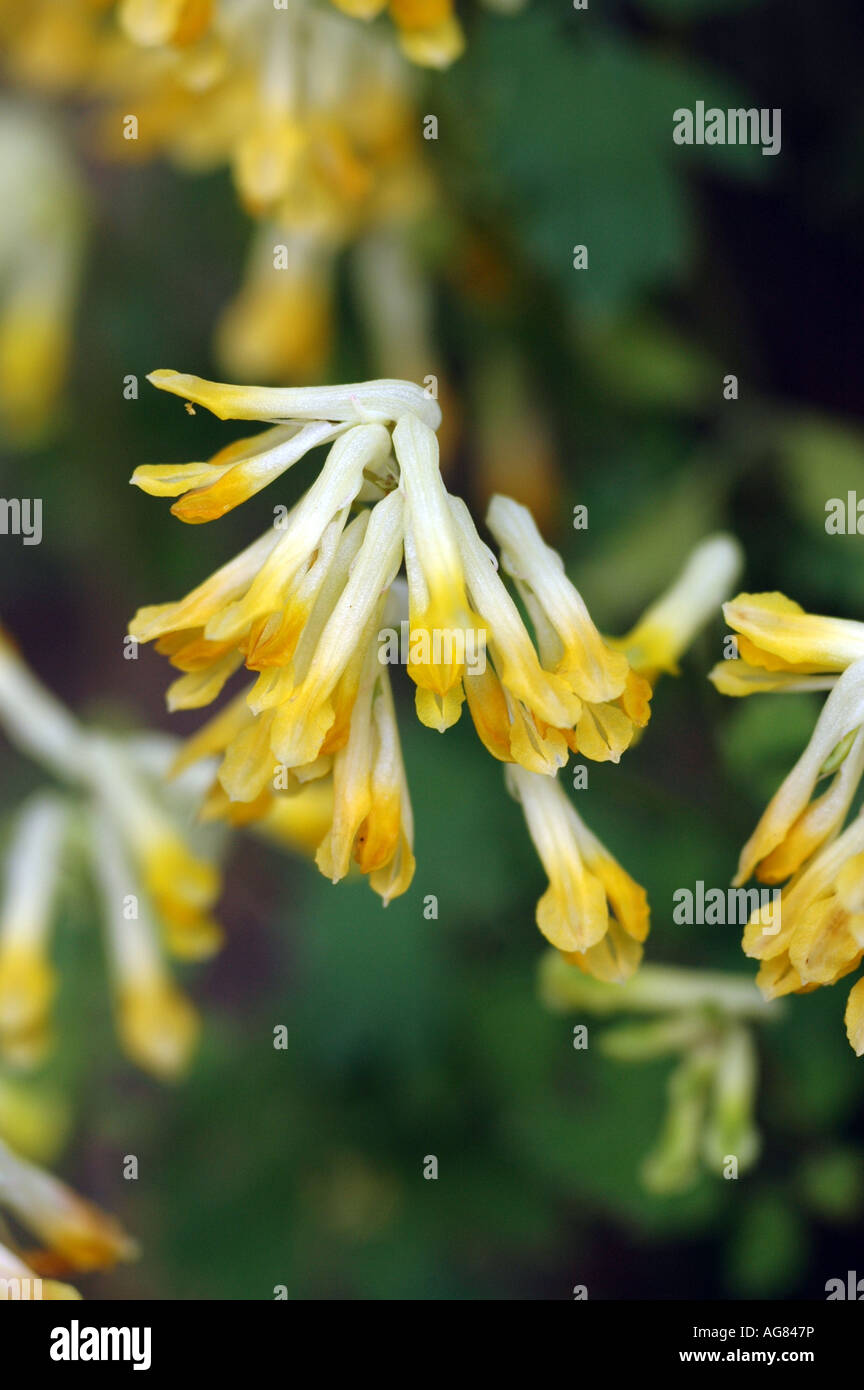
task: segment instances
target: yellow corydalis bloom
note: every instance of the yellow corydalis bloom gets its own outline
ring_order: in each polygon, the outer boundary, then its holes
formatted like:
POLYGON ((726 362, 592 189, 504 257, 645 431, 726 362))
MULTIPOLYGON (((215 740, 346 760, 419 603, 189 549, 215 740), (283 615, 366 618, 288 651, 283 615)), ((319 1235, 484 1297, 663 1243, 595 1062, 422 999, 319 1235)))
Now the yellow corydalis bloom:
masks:
POLYGON ((333 813, 330 827, 317 848, 316 862, 321 871, 335 883, 347 874, 353 857, 385 904, 405 891, 413 878, 415 863, 412 850, 413 824, 388 673, 378 660, 377 644, 369 644, 351 717, 348 741, 336 754, 333 763, 333 813))
POLYGON ((149 794, 143 780, 117 746, 97 738, 90 743, 94 772, 99 779, 101 798, 121 832, 134 868, 135 878, 141 881, 161 923, 164 942, 173 955, 183 959, 203 959, 213 954, 222 943, 222 931, 210 914, 221 889, 221 876, 213 861, 193 852, 171 818, 149 794))
POLYGON ((69 1301, 80 1300, 81 1296, 73 1286, 54 1280, 44 1279, 12 1250, 0 1241, 0 1300, 28 1301, 32 1300, 69 1301))
POLYGON ((46 118, 27 106, 7 99, 0 103, 0 195, 5 210, 0 235, 0 429, 13 444, 26 446, 39 441, 49 425, 64 383, 69 352, 73 306, 78 284, 84 235, 83 197, 71 158, 59 133, 46 118))
POLYGON ((780 883, 796 871, 820 846, 837 833, 844 822, 864 770, 864 658, 843 672, 825 703, 805 751, 769 803, 754 832, 742 850, 735 882, 740 885, 755 874, 764 883, 780 883), (819 784, 826 784, 825 790, 812 800, 819 784))
POLYGON ((196 1011, 177 988, 167 970, 160 947, 158 928, 145 899, 129 893, 134 880, 121 837, 117 834, 112 817, 106 809, 95 813, 91 842, 95 873, 102 895, 118 1029, 125 1050, 140 1066, 165 1080, 175 1079, 185 1071, 198 1040, 200 1025, 196 1011))
POLYGON ((39 1062, 51 1039, 50 1012, 56 985, 49 953, 62 853, 88 849, 104 892, 104 923, 118 1006, 118 1030, 125 1048, 139 1064, 165 1078, 178 1075, 190 1061, 198 1030, 197 1016, 168 973, 167 954, 195 960, 214 952, 223 937, 210 912, 221 885, 213 856, 213 834, 188 825, 206 785, 197 773, 187 772, 175 788, 162 785, 174 744, 157 736, 111 736, 84 728, 37 681, 0 630, 0 720, 14 743, 64 781, 64 794, 35 796, 19 813, 0 874, 0 1052, 20 1066, 39 1062))
POLYGON ((743 593, 722 606, 726 621, 736 634, 737 658, 717 663, 709 677, 721 693, 736 696, 773 691, 823 690, 832 687, 839 673, 864 656, 864 623, 809 614, 800 605, 777 592, 758 594, 743 593))
POLYGON ((578 710, 573 729, 560 731, 569 749, 596 760, 617 762, 634 737, 635 726, 647 722, 650 688, 634 674, 624 653, 616 650, 600 635, 579 592, 566 576, 561 557, 544 543, 528 510, 508 498, 496 497, 491 501, 486 521, 500 547, 502 568, 511 576, 535 627, 542 664, 567 691, 578 710))
POLYGON ((56 990, 56 976, 49 956, 53 901, 61 868, 62 849, 68 812, 61 799, 42 794, 28 803, 19 812, 3 870, 4 894, 0 911, 0 1049, 9 1060, 31 1064, 40 1061, 50 1043, 50 1011, 56 990))
POLYGON ((649 931, 649 908, 644 890, 631 878, 582 821, 556 778, 534 774, 514 766, 507 770, 508 786, 521 804, 530 835, 550 882, 537 907, 537 923, 545 938, 582 971, 606 982, 622 983, 636 971, 642 956, 642 944, 649 931))
POLYGON ((170 44, 182 46, 195 42, 207 31, 213 16, 214 0, 120 0, 118 14, 122 27, 135 42, 147 46, 170 44))
MULTIPOLYGON (((413 871, 412 822, 387 675, 378 658, 378 636, 387 595, 403 560, 407 504, 394 451, 402 424, 433 438, 441 414, 436 403, 411 382, 383 381, 336 388, 277 389, 224 386, 172 373, 155 373, 153 383, 209 407, 222 417, 276 419, 283 423, 264 433, 269 449, 246 440, 241 456, 230 448, 201 486, 201 465, 137 471, 133 480, 153 491, 164 492, 169 475, 172 496, 184 491, 198 511, 174 509, 184 519, 210 519, 259 489, 320 442, 331 446, 321 471, 299 503, 265 535, 180 602, 141 609, 129 629, 138 640, 152 641, 188 674, 172 685, 168 700, 173 707, 197 707, 212 701, 239 665, 259 674, 255 684, 223 711, 191 744, 190 758, 222 753, 217 783, 208 800, 209 813, 241 820, 261 820, 292 837, 292 811, 282 803, 318 779, 330 778, 330 825, 318 841, 318 866, 336 881, 344 875, 352 855, 385 901, 408 886, 413 871)), ((298 832, 315 822, 299 811, 298 832)))
MULTIPOLYGON (((544 663, 584 709, 573 730, 563 733, 568 747, 604 759, 616 752, 608 733, 615 728, 606 711, 612 710, 629 724, 620 732, 625 747, 647 722, 652 685, 663 670, 677 671, 677 660, 733 584, 740 562, 740 551, 731 537, 711 536, 695 548, 678 579, 644 614, 627 637, 603 640, 592 623, 580 595, 565 577, 559 557, 544 545, 528 512, 507 499, 495 498, 490 509, 490 526, 502 544, 502 561, 511 570, 538 631, 544 663), (604 696, 607 704, 593 703, 604 696)), ((621 984, 638 967, 649 920, 646 895, 597 840, 570 803, 552 768, 533 767, 522 757, 521 766, 507 769, 507 783, 521 802, 530 834, 551 883, 537 906, 537 922, 542 932, 570 963, 601 980, 621 984), (552 770, 553 777, 536 774, 552 770)))
MULTIPOLYGON (((137 1256, 137 1247, 118 1222, 46 1172, 18 1156, 0 1139, 0 1208, 4 1208, 72 1269, 83 1272, 110 1267, 121 1261, 127 1261, 137 1256)), ((48 1295, 59 1297, 76 1297, 74 1293, 48 1295)), ((4 1248, 0 1246, 0 1268, 3 1263, 4 1248)))
MULTIPOLYGON (((837 838, 825 844, 783 887, 779 920, 767 923, 765 911, 753 914, 744 932, 743 945, 746 954, 762 962, 756 980, 766 998, 774 998, 791 992, 806 993, 823 985, 831 985, 858 968, 864 955, 864 818, 859 814, 837 838)), ((864 1055, 864 978, 855 983, 848 998, 845 1019, 848 1039, 857 1056, 864 1055)))
MULTIPOLYGON (((238 380, 307 380, 319 373, 329 345, 332 314, 330 285, 338 256, 364 237, 385 228, 405 238, 434 198, 434 182, 425 160, 412 69, 384 27, 363 27, 321 0, 31 0, 26 5, 1 0, 0 39, 5 66, 22 85, 86 100, 90 143, 98 155, 127 163, 167 157, 186 175, 228 167, 242 208, 257 222, 246 281, 218 327, 216 343, 223 369, 238 380)), ((8 376, 9 404, 21 413, 40 414, 50 404, 66 355, 68 303, 37 291, 55 281, 49 242, 70 238, 72 213, 59 202, 60 177, 33 177, 43 166, 29 149, 17 159, 14 141, 30 144, 24 118, 11 124, 6 173, 20 162, 30 185, 8 190, 9 226, 53 201, 51 224, 30 226, 21 253, 36 268, 0 329, 0 388, 8 376)), ((399 0, 398 31, 418 62, 441 66, 461 51, 462 37, 449 0, 399 0)))
POLYGON ((699 631, 714 613, 734 584, 741 566, 741 546, 730 536, 720 533, 705 539, 694 548, 678 576, 666 591, 648 607, 631 630, 622 637, 609 640, 627 655, 632 668, 654 685, 663 673, 678 675, 678 661, 699 631))
POLYGON ((333 267, 333 250, 331 244, 313 231, 298 230, 286 243, 282 241, 283 232, 276 224, 266 223, 255 234, 241 289, 221 315, 216 334, 216 350, 226 372, 236 380, 308 381, 320 375, 330 350, 333 267), (274 246, 285 245, 277 266, 274 262, 274 246))
POLYGON ((416 701, 418 715, 425 724, 444 730, 458 719, 463 696, 461 683, 465 670, 465 638, 469 631, 485 639, 483 620, 470 610, 456 531, 439 467, 438 446, 434 432, 413 416, 405 416, 395 427, 393 441, 405 496, 405 557, 409 596, 409 617, 413 657, 415 647, 421 659, 408 661, 408 673, 418 686, 416 701))
MULTIPOLYGON (((744 951, 762 962, 756 981, 767 998, 832 984, 858 967, 864 953, 864 821, 860 814, 843 830, 864 771, 864 624, 810 614, 781 594, 742 594, 723 607, 726 618, 737 634, 738 658, 717 664, 710 677, 720 692, 738 696, 764 692, 830 690, 805 750, 768 805, 740 855, 736 885, 754 876, 765 883, 783 884, 779 923, 755 912, 744 933, 744 951)), ((847 1036, 857 1055, 864 1055, 864 991, 861 980, 851 990, 846 1012, 847 1036)))
POLYGON ((330 446, 318 476, 290 512, 278 507, 275 526, 180 601, 141 608, 129 628, 136 640, 151 641, 184 673, 168 690, 170 708, 198 708, 214 700, 241 665, 258 675, 254 684, 224 708, 189 745, 188 758, 222 755, 205 814, 246 824, 268 817, 316 780, 331 780, 332 820, 316 851, 319 868, 335 881, 344 876, 353 857, 385 901, 408 886, 413 868, 412 821, 398 741, 382 640, 396 621, 409 632, 405 660, 420 721, 441 733, 457 721, 466 697, 478 734, 493 756, 548 776, 566 763, 571 747, 590 757, 615 760, 648 716, 649 685, 631 672, 626 656, 603 641, 556 553, 544 544, 525 509, 501 497, 490 508, 490 524, 507 548, 504 568, 515 574, 538 635, 537 646, 463 502, 449 494, 441 477, 437 437, 441 411, 429 394, 408 381, 384 380, 349 386, 280 389, 221 384, 162 370, 150 376, 152 384, 212 410, 222 418, 259 419, 268 426, 261 435, 230 445, 205 464, 137 468, 132 481, 153 494, 183 498, 172 510, 184 521, 212 520, 278 477, 317 444, 330 446))
POLYGON ((351 17, 367 21, 373 19, 387 9, 398 30, 401 49, 411 61, 421 66, 440 68, 446 68, 463 53, 465 45, 464 34, 455 13, 453 0, 388 0, 344 0, 333 0, 340 10, 351 17))

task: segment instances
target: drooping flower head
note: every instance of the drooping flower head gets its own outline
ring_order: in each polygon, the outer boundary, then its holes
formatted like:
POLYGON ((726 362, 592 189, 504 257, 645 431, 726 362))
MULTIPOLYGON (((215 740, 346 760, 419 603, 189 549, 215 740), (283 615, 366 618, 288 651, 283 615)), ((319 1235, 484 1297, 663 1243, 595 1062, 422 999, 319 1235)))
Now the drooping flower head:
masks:
POLYGON ((527 510, 505 498, 493 499, 487 522, 501 549, 501 564, 481 540, 466 504, 448 492, 440 472, 437 434, 442 412, 428 391, 408 381, 384 380, 348 386, 281 389, 225 385, 164 370, 151 375, 152 383, 224 418, 261 420, 268 428, 224 449, 205 463, 138 467, 131 480, 153 495, 174 497, 173 513, 190 523, 216 519, 279 477, 317 445, 330 449, 318 474, 292 510, 276 506, 274 526, 180 601, 142 608, 129 627, 134 638, 155 644, 182 673, 168 691, 171 708, 196 708, 212 702, 241 667, 254 675, 193 740, 186 757, 220 752, 222 760, 206 813, 252 822, 303 804, 319 782, 331 790, 317 802, 331 818, 315 849, 318 866, 335 881, 346 875, 352 857, 385 901, 407 889, 413 872, 413 821, 398 737, 385 634, 405 636, 394 644, 413 684, 417 717, 441 733, 457 722, 466 703, 482 743, 498 759, 549 779, 576 750, 590 758, 616 761, 648 716, 650 687, 599 634, 580 595, 565 577, 560 557, 543 542, 527 510), (520 597, 531 621, 532 634, 515 599, 520 597))

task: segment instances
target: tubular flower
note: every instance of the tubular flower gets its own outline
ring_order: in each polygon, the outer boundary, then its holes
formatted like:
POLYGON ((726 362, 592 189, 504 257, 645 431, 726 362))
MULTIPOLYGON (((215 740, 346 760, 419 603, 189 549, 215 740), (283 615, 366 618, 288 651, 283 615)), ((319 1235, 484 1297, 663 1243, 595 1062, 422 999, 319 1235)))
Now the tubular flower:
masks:
POLYGON ((152 494, 176 496, 173 513, 189 523, 216 518, 276 478, 316 444, 331 446, 319 474, 299 502, 266 533, 182 600, 140 609, 129 629, 134 638, 155 644, 184 673, 168 690, 171 709, 209 704, 241 665, 258 677, 227 704, 189 744, 180 763, 218 754, 222 760, 204 812, 236 823, 279 822, 290 832, 292 800, 301 836, 327 805, 331 822, 317 844, 317 866, 335 881, 344 876, 352 856, 385 902, 408 887, 413 870, 412 819, 386 666, 396 621, 408 640, 399 654, 415 687, 415 708, 422 723, 442 733, 458 720, 466 700, 480 738, 494 757, 540 774, 554 774, 575 748, 589 757, 617 760, 636 726, 647 721, 650 686, 632 673, 625 655, 603 642, 556 554, 545 546, 525 509, 500 497, 490 507, 490 523, 508 545, 506 569, 519 554, 519 582, 539 635, 537 647, 464 503, 448 493, 441 476, 436 432, 442 417, 436 401, 412 382, 386 380, 333 388, 277 389, 224 385, 161 370, 150 381, 225 418, 260 419, 268 429, 223 450, 207 463, 136 468, 132 481, 152 494), (312 805, 309 788, 324 778, 331 790, 312 805))
POLYGON ((556 778, 543 777, 515 766, 507 770, 508 786, 521 803, 530 835, 549 879, 549 887, 537 906, 537 923, 542 933, 573 964, 587 974, 611 983, 623 983, 636 971, 642 956, 642 944, 649 930, 649 908, 644 890, 630 877, 581 820, 556 778))
POLYGON ((50 1041, 50 1010, 56 990, 56 980, 50 957, 50 936, 53 902, 60 873, 67 808, 59 797, 40 795, 21 808, 6 857, 5 870, 5 894, 0 911, 0 1047, 14 1061, 33 1064, 42 1058, 50 1041))
MULTIPOLYGON (((779 930, 776 917, 770 926, 759 913, 754 913, 747 925, 743 940, 745 953, 761 962, 756 981, 766 998, 774 998, 791 992, 806 993, 822 985, 831 985, 858 968, 864 953, 864 820, 860 813, 837 838, 823 846, 783 888, 779 930)), ((848 998, 845 1020, 849 1042, 858 1057, 864 1054, 864 978, 855 983, 848 998)))
POLYGON ((733 586, 741 568, 741 551, 737 542, 729 535, 718 533, 700 542, 688 558, 680 574, 667 590, 647 608, 628 634, 613 640, 615 646, 626 652, 632 668, 654 685, 663 673, 678 675, 678 660, 733 586))
POLYGON ((564 956, 550 951, 541 961, 539 979, 541 1001, 551 1012, 594 1013, 601 1021, 627 1014, 634 1017, 605 1027, 598 1043, 603 1054, 616 1061, 636 1064, 668 1056, 675 1060, 667 1085, 668 1106, 663 1129, 655 1148, 642 1164, 642 1183, 654 1192, 682 1192, 696 1183, 703 1165, 718 1176, 726 1170, 729 1154, 735 1154, 742 1169, 752 1166, 761 1148, 755 1117, 757 1062, 754 1034, 756 1024, 777 1018, 746 977, 647 965, 624 986, 611 986, 568 969, 564 956))
POLYGON ((16 446, 37 443, 47 428, 64 383, 70 342, 72 313, 78 284, 83 236, 83 198, 72 163, 59 135, 47 119, 22 104, 0 103, 0 192, 5 210, 0 236, 0 429, 16 446))
MULTIPOLYGON (((567 580, 557 556, 542 544, 528 512, 507 499, 495 498, 490 509, 490 527, 503 546, 502 566, 509 566, 540 634, 544 664, 582 698, 584 711, 574 729, 564 733, 568 746, 589 756, 611 757, 609 709, 620 716, 624 747, 647 722, 652 686, 662 671, 677 671, 677 660, 735 580, 741 557, 736 542, 724 535, 712 536, 698 545, 672 587, 645 611, 630 634, 618 639, 601 639, 578 593, 567 580), (615 699, 605 707, 595 702, 603 696, 615 699), (606 735, 605 745, 593 735, 598 728, 606 735)), ((550 882, 537 907, 537 926, 567 961, 601 981, 621 984, 638 968, 649 926, 649 910, 645 893, 604 848, 575 811, 555 775, 543 777, 523 756, 506 774, 508 785, 522 806, 529 832, 550 882)))
POLYGON ((81 1299, 78 1291, 70 1285, 54 1280, 45 1280, 8 1246, 0 1242, 0 1300, 28 1301, 32 1300, 69 1301, 81 1299))
MULTIPOLYGON (((717 664, 710 677, 722 693, 737 695, 775 691, 830 690, 804 752, 770 801, 741 853, 734 883, 741 885, 753 876, 765 883, 783 884, 778 918, 755 911, 744 932, 744 952, 762 962, 756 981, 767 998, 832 984, 858 967, 864 953, 864 822, 860 814, 843 828, 864 773, 864 623, 811 615, 780 594, 741 595, 723 608, 736 633, 739 658, 717 664)), ((860 981, 850 993, 846 1014, 847 1036, 857 1055, 864 1055, 864 990, 860 981)))
POLYGON ((721 693, 736 696, 773 691, 830 690, 841 671, 864 656, 864 623, 809 614, 800 605, 781 594, 775 592, 762 594, 740 594, 722 607, 727 621, 736 634, 737 658, 717 663, 709 677, 721 693))
POLYGON ((9 1062, 28 1067, 41 1059, 51 1040, 51 1008, 57 985, 51 957, 51 934, 63 862, 71 858, 93 861, 105 902, 104 918, 120 1036, 126 1050, 141 1065, 164 1079, 178 1075, 189 1064, 198 1030, 196 1013, 171 981, 166 956, 195 959, 211 954, 221 942, 221 932, 210 912, 220 889, 213 832, 185 828, 210 778, 207 769, 187 771, 172 789, 164 787, 164 777, 176 752, 173 741, 153 736, 110 736, 82 727, 36 680, 0 632, 0 718, 14 743, 65 782, 63 793, 36 796, 19 811, 0 873, 4 891, 0 908, 0 1050, 9 1062))
POLYGON ((28 1298, 73 1299, 80 1297, 73 1288, 50 1280, 42 1281, 36 1271, 42 1265, 85 1273, 136 1258, 137 1247, 117 1221, 40 1168, 18 1156, 0 1139, 0 1207, 37 1238, 45 1249, 32 1254, 21 1252, 5 1243, 0 1244, 0 1298, 24 1299, 28 1298))
POLYGON ((609 645, 598 632, 579 593, 566 576, 560 556, 545 545, 528 510, 507 498, 495 497, 490 504, 487 522, 501 549, 501 566, 512 578, 536 629, 542 664, 567 689, 578 710, 574 729, 560 731, 570 749, 593 759, 618 761, 633 737, 636 722, 647 720, 646 703, 651 691, 632 671, 626 656, 609 645))
POLYGON ((222 314, 217 330, 217 353, 227 372, 238 380, 310 380, 320 374, 329 353, 333 263, 332 250, 320 236, 299 231, 287 242, 278 267, 274 263, 274 246, 280 243, 281 229, 269 223, 256 230, 242 289, 222 314))
POLYGON ((343 13, 362 20, 371 20, 387 9, 398 30, 400 46, 408 58, 419 65, 437 68, 447 67, 464 52, 464 35, 454 10, 453 0, 388 0, 344 0, 333 0, 343 13))

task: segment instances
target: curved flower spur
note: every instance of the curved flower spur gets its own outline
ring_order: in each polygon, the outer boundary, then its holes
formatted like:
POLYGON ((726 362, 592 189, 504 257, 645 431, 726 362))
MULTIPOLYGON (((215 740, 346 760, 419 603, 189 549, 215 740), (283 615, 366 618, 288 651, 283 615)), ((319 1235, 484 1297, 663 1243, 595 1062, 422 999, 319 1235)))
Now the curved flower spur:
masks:
POLYGON ((408 888, 413 872, 413 823, 395 716, 382 623, 399 621, 408 634, 407 666, 421 723, 442 732, 457 721, 466 702, 479 737, 492 756, 549 781, 573 752, 615 763, 649 716, 650 683, 633 671, 624 652, 602 639, 556 553, 544 544, 528 511, 508 498, 494 498, 487 519, 502 550, 502 566, 480 538, 466 505, 447 492, 438 465, 439 404, 410 381, 384 380, 349 386, 275 389, 218 384, 175 372, 158 371, 150 382, 224 418, 262 420, 269 428, 221 451, 206 463, 138 467, 131 481, 153 495, 174 497, 173 514, 191 523, 217 518, 274 480, 316 444, 331 444, 323 468, 296 506, 250 546, 180 601, 139 609, 129 631, 139 641, 153 641, 182 673, 168 691, 169 708, 196 708, 211 703, 241 665, 257 677, 190 741, 180 763, 219 752, 223 760, 203 813, 240 822, 274 816, 274 808, 303 803, 325 781, 332 789, 332 818, 315 854, 320 870, 335 881, 345 876, 353 856, 385 903, 408 888), (535 630, 533 637, 501 574, 511 576, 535 630))

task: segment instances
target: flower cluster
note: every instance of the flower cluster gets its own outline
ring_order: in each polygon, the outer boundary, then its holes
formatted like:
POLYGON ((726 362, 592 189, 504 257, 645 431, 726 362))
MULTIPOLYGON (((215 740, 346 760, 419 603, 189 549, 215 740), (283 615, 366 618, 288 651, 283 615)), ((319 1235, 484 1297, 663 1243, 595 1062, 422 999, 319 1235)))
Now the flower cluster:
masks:
MULTIPOLYGON (((599 1036, 600 1053, 622 1063, 641 1063, 669 1057, 675 1061, 667 1082, 667 1111, 661 1135, 640 1169, 643 1186, 657 1193, 678 1193, 693 1186, 703 1166, 730 1179, 754 1165, 761 1145, 754 1118, 757 1071, 754 1025, 776 1018, 775 1008, 763 1001, 750 981, 723 973, 649 965, 622 987, 587 978, 567 969, 561 956, 549 952, 540 963, 539 990, 542 1002, 552 1012, 595 1015, 602 1021, 624 1017, 626 1021, 608 1025, 599 1036)), ((574 1031, 574 1047, 587 1046, 587 1027, 578 1024, 574 1031)))
POLYGON ((102 898, 105 942, 119 1035, 126 1052, 141 1066, 163 1079, 177 1076, 188 1064, 200 1030, 196 1012, 172 979, 167 958, 198 959, 217 949, 222 937, 211 911, 221 886, 212 834, 191 824, 204 786, 197 770, 167 788, 163 777, 175 754, 174 741, 155 736, 109 734, 85 728, 45 690, 23 663, 9 639, 0 632, 0 719, 14 744, 46 766, 63 788, 34 794, 13 816, 0 876, 0 1055, 19 1068, 39 1064, 51 1046, 53 1004, 58 990, 51 937, 60 912, 64 874, 69 865, 86 864, 102 898))
MULTIPOLYGON (((810 614, 782 594, 740 594, 723 608, 728 623, 735 631, 736 656, 715 666, 710 677, 720 692, 737 697, 762 692, 829 691, 807 747, 766 808, 756 828, 742 850, 735 883, 742 884, 754 876, 765 884, 782 884, 780 923, 767 920, 768 909, 753 915, 744 933, 744 951, 761 962, 757 981, 768 998, 833 984, 858 968, 864 955, 864 817, 859 811, 843 829, 864 773, 864 623, 810 614)), ((848 1039, 857 1055, 864 1055, 864 978, 850 992, 845 1017, 848 1039)))
MULTIPOLYGON (((438 464, 439 405, 427 392, 405 380, 305 389, 245 388, 160 370, 149 377, 153 384, 224 418, 259 419, 270 428, 229 446, 204 463, 140 466, 131 480, 152 495, 176 497, 172 512, 192 524, 218 518, 277 478, 316 445, 330 445, 323 468, 299 502, 252 544, 184 598, 139 610, 129 629, 137 641, 153 641, 181 673, 167 692, 170 709, 209 705, 241 667, 255 676, 194 738, 182 761, 219 752, 223 757, 205 809, 235 822, 273 815, 280 806, 303 805, 321 783, 330 787, 330 822, 315 852, 319 868, 335 882, 346 876, 353 858, 386 903, 407 889, 414 870, 412 813, 381 634, 395 622, 408 628, 406 662, 419 721, 442 733, 467 709, 484 748, 508 767, 509 787, 521 802, 551 884, 537 911, 540 929, 580 966, 605 978, 623 977, 635 967, 649 923, 644 894, 582 824, 554 777, 572 754, 616 763, 649 718, 651 685, 628 661, 627 644, 634 641, 650 675, 667 666, 692 633, 693 589, 704 608, 706 595, 688 579, 633 636, 612 644, 601 636, 557 553, 545 544, 528 510, 506 497, 493 497, 485 520, 500 551, 500 562, 480 538, 467 506, 447 491, 438 464)), ((711 570, 710 606, 726 592, 729 543, 720 539, 695 566, 711 570)))
MULTIPOLYGON (((304 380, 316 376, 329 351, 335 261, 342 250, 395 241, 409 262, 411 233, 431 207, 434 188, 422 154, 421 122, 416 110, 411 70, 385 32, 367 28, 318 0, 294 0, 279 6, 268 0, 106 0, 34 0, 32 7, 0 4, 0 54, 13 81, 48 93, 70 94, 87 101, 90 142, 97 155, 126 163, 165 157, 187 173, 229 166, 240 203, 256 223, 242 289, 224 311, 215 334, 224 369, 241 379, 304 380)), ((432 5, 393 2, 408 45, 431 61, 454 51, 458 28, 446 12, 451 0, 433 0, 432 5)))

